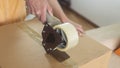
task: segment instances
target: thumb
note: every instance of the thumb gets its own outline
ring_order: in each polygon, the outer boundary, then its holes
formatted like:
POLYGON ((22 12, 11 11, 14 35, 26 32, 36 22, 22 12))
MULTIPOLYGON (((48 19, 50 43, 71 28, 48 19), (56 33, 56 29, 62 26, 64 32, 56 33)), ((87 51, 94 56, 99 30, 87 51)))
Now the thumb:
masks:
POLYGON ((46 22, 46 18, 47 8, 46 10, 47 6, 46 8, 45 6, 41 12, 41 22, 44 23, 46 22))
POLYGON ((47 7, 47 10, 50 15, 53 16, 53 11, 50 5, 48 3, 47 7))

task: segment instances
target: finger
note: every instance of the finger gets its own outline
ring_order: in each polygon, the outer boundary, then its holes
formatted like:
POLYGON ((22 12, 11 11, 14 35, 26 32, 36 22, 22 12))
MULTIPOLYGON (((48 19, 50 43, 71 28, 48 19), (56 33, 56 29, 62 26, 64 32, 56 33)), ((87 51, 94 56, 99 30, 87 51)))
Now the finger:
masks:
POLYGON ((31 8, 31 14, 35 15, 35 9, 32 5, 31 8))
POLYGON ((41 11, 39 10, 35 10, 35 14, 37 18, 41 21, 41 11))
POLYGON ((84 36, 82 35, 85 34, 82 28, 77 28, 78 33, 80 36, 84 36))
POLYGON ((82 33, 84 33, 84 31, 81 25, 79 25, 77 29, 82 33))
POLYGON ((80 32, 77 33, 81 36, 82 36, 82 33, 80 32))
POLYGON ((53 15, 53 14, 52 10, 48 10, 48 12, 52 17, 53 15))
POLYGON ((27 12, 30 13, 31 13, 31 8, 29 4, 29 0, 26 0, 27 12))
POLYGON ((48 6, 44 6, 42 11, 41 12, 41 22, 44 23, 45 23, 46 19, 47 7, 48 6))
POLYGON ((84 30, 81 28, 78 30, 82 33, 84 33, 84 30))
POLYGON ((82 33, 78 31, 79 36, 83 36, 83 33, 82 33))
POLYGON ((35 3, 37 3, 36 0, 35 1, 31 0, 29 0, 29 5, 31 9, 31 14, 37 15, 36 14, 37 9, 38 11, 38 7, 35 5, 39 5, 35 3))
POLYGON ((76 29, 81 33, 84 34, 84 30, 81 28, 76 29))
POLYGON ((53 11, 50 5, 48 3, 47 8, 48 12, 52 17, 53 15, 53 11))
POLYGON ((35 15, 35 9, 32 3, 31 4, 30 0, 28 5, 30 6, 30 13, 35 15))

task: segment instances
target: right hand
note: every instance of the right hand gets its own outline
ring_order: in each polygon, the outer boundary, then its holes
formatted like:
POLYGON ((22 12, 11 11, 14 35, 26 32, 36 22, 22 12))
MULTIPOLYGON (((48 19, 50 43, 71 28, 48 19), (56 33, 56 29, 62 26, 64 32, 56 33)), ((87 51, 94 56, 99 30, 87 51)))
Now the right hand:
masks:
POLYGON ((28 13, 34 14, 43 24, 46 20, 46 15, 47 11, 50 15, 54 15, 52 13, 52 9, 48 3, 48 1, 46 0, 26 0, 26 2, 28 9, 28 13))

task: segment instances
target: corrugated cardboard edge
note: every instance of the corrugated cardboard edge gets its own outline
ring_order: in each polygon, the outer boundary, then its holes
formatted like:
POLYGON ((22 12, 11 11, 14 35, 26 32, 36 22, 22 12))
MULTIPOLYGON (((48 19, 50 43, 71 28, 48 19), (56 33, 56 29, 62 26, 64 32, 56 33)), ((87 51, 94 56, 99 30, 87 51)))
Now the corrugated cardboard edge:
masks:
POLYGON ((94 59, 88 63, 87 62, 84 66, 83 64, 81 67, 78 68, 108 68, 109 60, 111 57, 112 51, 110 51, 101 56, 96 59, 94 59), (93 67, 93 65, 94 65, 94 66, 93 67))

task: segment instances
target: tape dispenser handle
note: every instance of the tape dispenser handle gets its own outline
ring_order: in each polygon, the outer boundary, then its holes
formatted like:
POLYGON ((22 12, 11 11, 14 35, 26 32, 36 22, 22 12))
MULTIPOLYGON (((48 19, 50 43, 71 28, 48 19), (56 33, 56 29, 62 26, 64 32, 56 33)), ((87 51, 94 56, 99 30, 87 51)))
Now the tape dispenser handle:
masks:
POLYGON ((62 23, 59 19, 54 16, 50 15, 47 11, 46 16, 46 20, 44 24, 48 24, 53 27, 54 26, 62 23))

